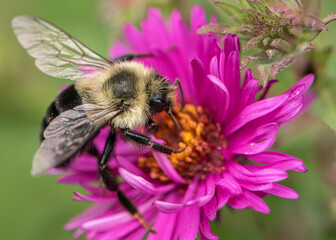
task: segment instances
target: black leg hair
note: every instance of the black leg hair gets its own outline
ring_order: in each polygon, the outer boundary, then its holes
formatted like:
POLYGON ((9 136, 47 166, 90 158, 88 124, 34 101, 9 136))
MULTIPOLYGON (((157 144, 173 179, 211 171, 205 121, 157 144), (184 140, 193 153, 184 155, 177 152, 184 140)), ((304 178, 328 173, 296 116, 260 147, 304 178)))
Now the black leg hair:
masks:
POLYGON ((110 155, 114 148, 116 137, 116 132, 112 128, 106 141, 103 153, 99 160, 98 165, 99 173, 103 182, 107 189, 111 191, 116 193, 120 202, 127 211, 132 214, 132 216, 138 220, 149 232, 154 232, 145 220, 136 207, 126 195, 119 189, 116 177, 114 173, 109 169, 107 165, 110 155))
POLYGON ((152 148, 157 151, 167 154, 178 153, 182 152, 186 149, 185 148, 181 150, 173 150, 170 148, 158 143, 151 141, 151 139, 144 135, 134 132, 129 129, 121 129, 123 135, 128 138, 140 144, 148 146, 152 148))
POLYGON ((147 120, 146 125, 150 128, 151 132, 156 132, 158 130, 158 126, 152 119, 148 117, 147 120))

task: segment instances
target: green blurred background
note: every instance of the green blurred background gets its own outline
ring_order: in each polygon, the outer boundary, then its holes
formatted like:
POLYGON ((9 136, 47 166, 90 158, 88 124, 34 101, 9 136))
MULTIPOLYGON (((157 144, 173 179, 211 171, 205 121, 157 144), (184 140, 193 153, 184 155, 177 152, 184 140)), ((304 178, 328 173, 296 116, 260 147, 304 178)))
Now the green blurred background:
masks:
MULTIPOLYGON (((77 187, 57 184, 57 176, 45 176, 34 178, 30 176, 31 160, 38 146, 38 136, 40 122, 46 108, 54 98, 60 86, 68 81, 48 77, 35 68, 33 60, 17 42, 10 27, 12 18, 18 15, 27 14, 42 17, 59 26, 102 55, 107 57, 107 50, 115 37, 120 35, 120 27, 127 19, 136 23, 145 15, 146 4, 159 6, 166 15, 175 7, 180 9, 184 16, 188 16, 191 6, 197 2, 206 8, 209 17, 214 8, 209 1, 170 1, 166 0, 154 1, 137 0, 137 11, 122 12, 123 4, 130 1, 118 1, 60 0, 56 1, 34 0, 0 0, 0 106, 1 110, 0 127, 1 168, 0 227, 0 238, 8 240, 71 239, 71 233, 63 230, 63 224, 90 205, 71 201, 74 190, 85 192, 77 187)), ((288 200, 270 196, 265 198, 266 203, 270 206, 271 212, 268 216, 248 209, 235 211, 225 208, 221 215, 222 223, 212 225, 213 230, 223 239, 336 239, 336 174, 335 149, 336 139, 334 133, 320 121, 312 111, 308 111, 299 119, 284 127, 279 133, 275 149, 302 159, 308 169, 307 173, 290 172, 290 178, 282 183, 293 188, 301 195, 299 200, 288 200)), ((328 32, 322 34, 316 46, 327 46, 336 47, 336 23, 330 23, 328 32)), ((335 87, 336 77, 336 53, 332 52, 324 71, 324 75, 335 87)), ((287 69, 279 75, 280 85, 284 90, 294 82, 293 67, 287 69)), ((320 17, 336 11, 336 0, 323 0, 320 17)))

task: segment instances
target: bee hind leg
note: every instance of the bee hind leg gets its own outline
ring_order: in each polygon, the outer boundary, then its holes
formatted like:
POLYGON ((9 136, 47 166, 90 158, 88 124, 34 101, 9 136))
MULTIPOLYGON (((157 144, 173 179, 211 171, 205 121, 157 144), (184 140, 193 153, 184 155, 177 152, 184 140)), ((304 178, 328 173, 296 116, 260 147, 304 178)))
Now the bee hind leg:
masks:
POLYGON ((106 141, 103 153, 98 162, 98 167, 99 173, 104 184, 108 190, 116 193, 118 198, 120 202, 127 211, 136 219, 149 231, 155 233, 155 231, 151 228, 143 217, 139 212, 137 208, 125 194, 119 189, 117 180, 116 176, 113 171, 110 170, 107 165, 110 155, 113 150, 116 138, 116 132, 112 129, 106 141))

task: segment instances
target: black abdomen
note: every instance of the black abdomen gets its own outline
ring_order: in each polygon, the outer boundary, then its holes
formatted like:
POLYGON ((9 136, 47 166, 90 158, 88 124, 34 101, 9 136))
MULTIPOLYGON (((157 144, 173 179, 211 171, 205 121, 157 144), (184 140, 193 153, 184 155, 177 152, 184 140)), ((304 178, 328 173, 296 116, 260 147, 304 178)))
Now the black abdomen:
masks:
POLYGON ((47 109, 44 117, 41 124, 40 141, 44 140, 43 132, 48 126, 57 116, 63 112, 82 104, 82 102, 81 98, 76 90, 73 83, 60 93, 58 95, 56 98, 50 105, 47 109))

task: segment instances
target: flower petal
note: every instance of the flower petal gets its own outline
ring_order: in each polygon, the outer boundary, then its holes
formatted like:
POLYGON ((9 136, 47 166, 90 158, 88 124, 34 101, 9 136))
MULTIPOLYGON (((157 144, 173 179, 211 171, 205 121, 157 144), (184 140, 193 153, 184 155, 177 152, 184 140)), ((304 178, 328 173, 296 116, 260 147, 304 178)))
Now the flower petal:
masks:
POLYGON ((299 81, 289 89, 286 93, 290 93, 296 95, 302 95, 306 93, 312 84, 314 80, 314 75, 312 74, 308 74, 299 81))
POLYGON ((216 218, 217 206, 217 200, 216 196, 213 196, 211 200, 203 206, 203 210, 205 215, 206 215, 208 219, 212 221, 216 218))
POLYGON ((213 115, 215 116, 214 119, 216 122, 220 124, 224 122, 226 114, 227 114, 228 108, 230 102, 230 98, 229 93, 227 89, 221 80, 216 77, 212 75, 207 75, 208 79, 210 80, 213 85, 213 87, 214 91, 212 92, 214 96, 216 104, 213 104, 212 111, 213 115))
POLYGON ((270 211, 270 210, 266 204, 261 198, 249 191, 245 190, 244 189, 243 194, 244 198, 248 200, 249 204, 250 207, 256 211, 258 211, 264 213, 269 213, 270 211))
POLYGON ((200 208, 196 206, 188 208, 184 208, 179 214, 178 217, 177 228, 179 228, 175 231, 177 232, 178 236, 175 236, 171 239, 173 239, 194 240, 197 235, 199 227, 200 221, 200 208))
POLYGON ((249 159, 254 161, 270 165, 270 164, 274 164, 281 163, 288 165, 287 169, 282 169, 285 170, 290 170, 302 172, 306 172, 307 170, 304 165, 303 161, 292 156, 283 153, 277 152, 263 152, 258 154, 250 155, 248 157, 249 159))
POLYGON ((155 159, 163 171, 170 179, 176 183, 185 183, 185 179, 177 172, 170 162, 166 155, 162 153, 156 152, 158 151, 154 151, 152 152, 155 159))
POLYGON ((205 215, 206 214, 201 214, 200 229, 202 234, 208 239, 219 239, 219 237, 213 233, 212 232, 210 228, 210 226, 209 221, 205 215))
POLYGON ((229 140, 228 148, 232 153, 248 155, 251 154, 255 154, 267 150, 271 146, 272 146, 275 140, 275 135, 279 128, 279 125, 276 123, 269 123, 262 126, 254 128, 252 127, 247 127, 233 136, 229 140))
POLYGON ((227 168, 230 173, 236 178, 240 180, 248 181, 254 183, 261 183, 276 182, 284 179, 288 177, 288 174, 284 171, 279 170, 277 169, 273 169, 267 168, 257 171, 253 172, 249 171, 241 165, 234 162, 229 163, 231 164, 227 164, 227 168))
POLYGON ((156 187, 150 182, 139 176, 135 175, 123 168, 119 168, 119 172, 125 181, 135 188, 138 189, 143 192, 148 194, 155 195, 162 193, 167 192, 175 188, 175 185, 173 184, 161 185, 163 186, 156 187))
POLYGON ((299 197, 299 195, 293 190, 289 188, 276 183, 273 183, 273 188, 265 190, 264 192, 280 197, 284 198, 293 199, 298 199, 299 197))
POLYGON ((111 203, 105 203, 103 204, 96 204, 90 207, 82 213, 79 215, 70 220, 64 227, 65 230, 72 230, 77 228, 87 221, 97 217, 106 211, 111 205, 111 203))
POLYGON ((279 96, 270 98, 259 101, 252 104, 251 104, 245 108, 230 122, 226 128, 225 127, 224 133, 226 136, 230 135, 237 130, 247 123, 255 119, 267 114, 271 112, 277 108, 288 99, 288 95, 281 95, 279 96))
MULTIPOLYGON (((136 221, 129 212, 128 212, 124 210, 124 211, 119 212, 103 217, 85 222, 82 226, 82 228, 86 230, 103 231, 111 231, 111 229, 118 228, 121 224, 130 223, 135 220, 136 221)), ((149 200, 138 206, 139 213, 143 213, 151 209, 153 201, 157 198, 152 198, 152 200, 149 200)))

